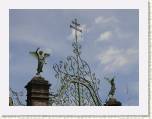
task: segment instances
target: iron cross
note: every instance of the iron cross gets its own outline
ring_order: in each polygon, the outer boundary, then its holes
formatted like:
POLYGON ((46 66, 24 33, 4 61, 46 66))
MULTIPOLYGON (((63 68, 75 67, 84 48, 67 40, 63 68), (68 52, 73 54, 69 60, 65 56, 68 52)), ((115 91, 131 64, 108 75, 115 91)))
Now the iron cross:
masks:
POLYGON ((75 19, 74 21, 72 21, 72 24, 74 24, 72 25, 70 24, 70 28, 71 28, 75 30, 76 43, 77 42, 77 31, 81 32, 82 33, 82 30, 79 28, 78 27, 80 27, 80 24, 77 22, 77 19, 75 19), (74 26, 73 25, 74 25, 74 26))

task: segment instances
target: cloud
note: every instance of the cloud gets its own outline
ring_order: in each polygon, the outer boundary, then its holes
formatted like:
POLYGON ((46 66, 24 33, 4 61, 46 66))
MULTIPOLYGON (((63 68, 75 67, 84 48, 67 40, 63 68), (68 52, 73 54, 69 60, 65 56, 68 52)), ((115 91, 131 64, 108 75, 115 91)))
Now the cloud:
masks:
POLYGON ((132 37, 133 35, 133 33, 129 31, 129 32, 124 31, 124 29, 121 29, 118 27, 117 26, 114 30, 115 33, 119 39, 128 39, 132 37))
POLYGON ((99 24, 112 22, 113 24, 113 22, 116 23, 118 22, 118 18, 117 20, 114 16, 108 17, 99 16, 97 17, 96 17, 94 21, 96 23, 94 24, 99 24))
POLYGON ((110 31, 106 31, 102 33, 101 33, 99 37, 96 41, 98 42, 105 41, 110 39, 112 35, 112 32, 110 31))
POLYGON ((105 71, 112 71, 120 69, 127 65, 129 65, 133 63, 137 60, 137 50, 135 49, 129 48, 125 50, 124 49, 120 49, 111 47, 109 49, 101 53, 97 56, 98 59, 102 65, 105 65, 104 70, 105 71))

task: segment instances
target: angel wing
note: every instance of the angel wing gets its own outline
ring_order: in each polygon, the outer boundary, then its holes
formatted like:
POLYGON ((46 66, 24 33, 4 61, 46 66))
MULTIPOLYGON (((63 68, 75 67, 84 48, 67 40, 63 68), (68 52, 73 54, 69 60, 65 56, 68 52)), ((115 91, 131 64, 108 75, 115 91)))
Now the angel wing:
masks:
POLYGON ((50 54, 46 53, 44 55, 45 58, 50 56, 50 54))
POLYGON ((33 57, 38 58, 37 54, 35 53, 37 52, 29 52, 33 57))

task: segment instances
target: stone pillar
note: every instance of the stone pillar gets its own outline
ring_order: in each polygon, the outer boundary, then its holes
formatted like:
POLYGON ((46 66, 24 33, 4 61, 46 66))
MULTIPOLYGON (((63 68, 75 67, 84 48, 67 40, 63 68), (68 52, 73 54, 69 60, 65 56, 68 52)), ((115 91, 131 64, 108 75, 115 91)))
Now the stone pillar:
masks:
POLYGON ((30 82, 28 82, 28 83, 25 87, 27 91, 27 101, 26 99, 27 103, 27 106, 48 106, 49 100, 49 87, 52 86, 48 83, 49 82, 42 77, 40 76, 35 76, 35 78, 34 76, 30 82))
POLYGON ((14 104, 13 105, 13 101, 12 97, 9 97, 9 106, 13 106, 14 104))
POLYGON ((122 105, 121 102, 118 101, 114 98, 109 98, 109 99, 105 104, 104 106, 121 106, 122 105))

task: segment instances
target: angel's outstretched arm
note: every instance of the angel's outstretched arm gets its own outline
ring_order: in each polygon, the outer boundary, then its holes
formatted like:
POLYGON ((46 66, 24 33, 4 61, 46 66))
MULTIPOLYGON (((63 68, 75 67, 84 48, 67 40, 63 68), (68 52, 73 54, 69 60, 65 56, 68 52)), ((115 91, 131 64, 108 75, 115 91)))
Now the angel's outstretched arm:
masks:
POLYGON ((41 48, 37 48, 36 53, 37 54, 38 54, 38 50, 41 48))

